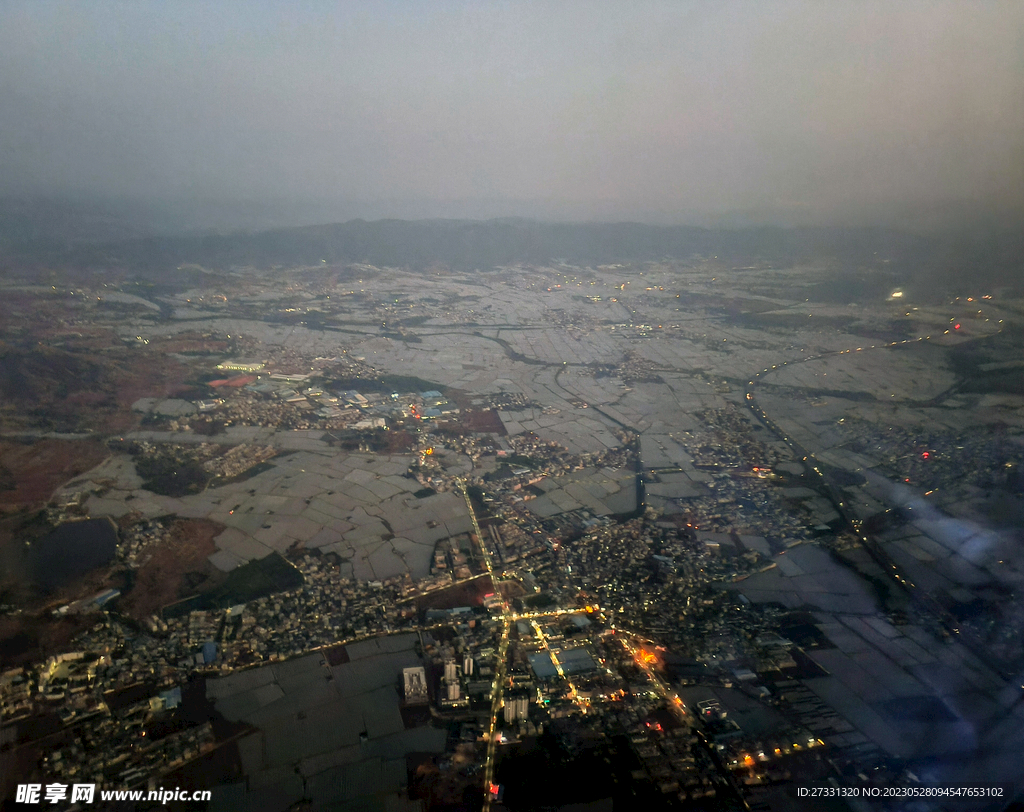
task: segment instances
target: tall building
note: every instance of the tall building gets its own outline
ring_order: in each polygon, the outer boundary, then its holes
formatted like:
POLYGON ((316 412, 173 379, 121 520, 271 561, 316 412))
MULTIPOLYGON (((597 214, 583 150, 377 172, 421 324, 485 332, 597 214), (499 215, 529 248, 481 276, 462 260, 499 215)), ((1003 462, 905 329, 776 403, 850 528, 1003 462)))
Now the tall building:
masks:
POLYGON ((453 661, 446 661, 444 669, 444 678, 447 684, 457 683, 458 679, 457 664, 453 661))
POLYGON ((428 696, 425 669, 421 666, 403 669, 403 680, 405 700, 407 704, 424 704, 429 701, 428 696))
POLYGON ((524 695, 523 695, 516 698, 515 702, 516 716, 517 719, 524 720, 528 718, 529 702, 529 697, 524 695))
POLYGON ((506 699, 504 705, 504 718, 507 723, 527 719, 529 710, 529 698, 526 694, 525 695, 511 696, 506 699))
POLYGON ((468 678, 473 675, 474 669, 474 662, 472 656, 466 655, 463 662, 463 675, 468 678))
POLYGON ((454 683, 448 683, 447 688, 447 697, 449 701, 456 701, 460 699, 460 685, 456 682, 454 683))

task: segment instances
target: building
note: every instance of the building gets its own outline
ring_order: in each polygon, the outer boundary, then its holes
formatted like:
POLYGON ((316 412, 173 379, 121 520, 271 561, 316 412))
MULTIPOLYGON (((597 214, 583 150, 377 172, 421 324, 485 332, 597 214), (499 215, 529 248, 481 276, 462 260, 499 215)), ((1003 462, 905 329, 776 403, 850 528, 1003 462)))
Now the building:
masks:
POLYGON ((355 422, 351 427, 354 429, 361 429, 386 428, 386 422, 384 418, 376 417, 378 418, 368 418, 355 422))
POLYGON ((105 606, 106 604, 120 596, 121 592, 116 589, 108 589, 98 594, 92 599, 92 603, 96 606, 101 608, 105 606))
POLYGON ((239 359, 241 360, 229 360, 217 365, 217 369, 246 372, 255 372, 265 368, 265 363, 261 361, 239 359))
POLYGON ((415 704, 425 704, 429 701, 428 697, 425 671, 422 666, 403 669, 403 681, 405 702, 410 705, 415 704))
POLYGON ((269 375, 270 380, 295 383, 300 383, 308 381, 313 373, 284 373, 276 372, 269 375))
POLYGON ((504 718, 507 724, 515 721, 526 720, 528 717, 529 705, 529 697, 526 695, 511 696, 505 700, 504 707, 504 718))

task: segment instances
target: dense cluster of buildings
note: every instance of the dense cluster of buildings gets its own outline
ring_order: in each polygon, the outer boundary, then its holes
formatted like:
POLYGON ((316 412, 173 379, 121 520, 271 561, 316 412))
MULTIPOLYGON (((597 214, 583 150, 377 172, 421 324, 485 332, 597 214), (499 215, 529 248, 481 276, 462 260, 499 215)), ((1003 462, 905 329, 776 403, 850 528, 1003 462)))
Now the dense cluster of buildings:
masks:
POLYGON ((321 386, 307 386, 312 373, 272 373, 255 379, 248 375, 218 383, 218 399, 200 407, 206 418, 219 421, 224 425, 243 425, 300 429, 322 428, 326 430, 386 428, 388 421, 415 419, 429 420, 443 416, 458 414, 459 410, 440 393, 433 390, 421 393, 401 393, 360 392, 356 390, 327 391, 321 386))

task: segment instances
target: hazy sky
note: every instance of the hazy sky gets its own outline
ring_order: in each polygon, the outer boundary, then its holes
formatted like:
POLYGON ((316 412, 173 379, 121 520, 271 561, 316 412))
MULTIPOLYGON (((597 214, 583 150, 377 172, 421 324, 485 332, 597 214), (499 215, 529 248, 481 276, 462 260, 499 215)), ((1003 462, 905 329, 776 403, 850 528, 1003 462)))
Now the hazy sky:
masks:
POLYGON ((784 221, 840 222, 953 204, 1024 210, 1024 2, 636 2, 374 2, 60 3, 8 0, 0 4, 0 189, 21 193, 325 202, 350 216, 525 216, 682 222, 734 211, 784 221))

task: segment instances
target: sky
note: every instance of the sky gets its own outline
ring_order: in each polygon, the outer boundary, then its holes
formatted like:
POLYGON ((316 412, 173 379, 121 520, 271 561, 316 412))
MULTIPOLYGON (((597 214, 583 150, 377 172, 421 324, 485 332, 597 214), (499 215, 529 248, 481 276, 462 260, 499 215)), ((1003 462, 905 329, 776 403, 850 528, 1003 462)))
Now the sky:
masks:
POLYGON ((301 210, 308 219, 528 216, 540 219, 839 224, 917 219, 939 225, 966 212, 988 211, 1013 218, 1024 212, 1024 2, 683 2, 447 2, 133 2, 6 0, 0 4, 0 186, 7 194, 185 201, 228 201, 301 210))

